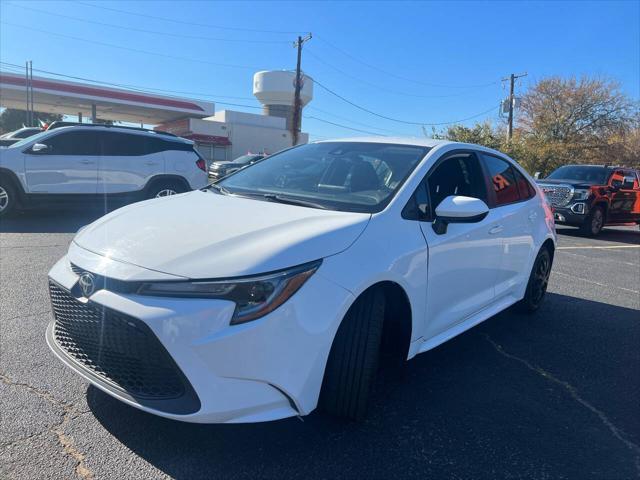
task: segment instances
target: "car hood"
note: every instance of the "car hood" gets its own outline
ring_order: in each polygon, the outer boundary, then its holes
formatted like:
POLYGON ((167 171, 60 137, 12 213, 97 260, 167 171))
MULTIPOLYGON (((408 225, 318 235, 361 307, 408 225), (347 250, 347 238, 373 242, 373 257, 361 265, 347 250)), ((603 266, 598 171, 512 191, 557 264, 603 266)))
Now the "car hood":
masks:
POLYGON ((348 248, 364 230, 370 218, 369 214, 330 211, 222 195, 208 191, 195 191, 189 193, 142 202, 119 209, 103 217, 80 231, 73 240, 80 247, 112 259, 165 273, 191 278, 225 278, 264 273, 301 264, 338 253, 348 248))
POLYGON ((537 180, 537 184, 561 185, 569 185, 575 188, 589 188, 596 184, 594 183, 586 183, 582 181, 571 180, 555 179, 541 179, 537 180))

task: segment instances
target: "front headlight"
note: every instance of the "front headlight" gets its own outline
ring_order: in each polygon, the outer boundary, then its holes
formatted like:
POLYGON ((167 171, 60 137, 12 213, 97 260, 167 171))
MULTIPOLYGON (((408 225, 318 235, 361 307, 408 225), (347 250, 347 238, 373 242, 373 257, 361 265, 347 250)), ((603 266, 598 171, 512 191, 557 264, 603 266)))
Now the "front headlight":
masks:
POLYGON ((271 312, 280 306, 298 290, 317 270, 322 261, 320 260, 284 270, 259 276, 217 281, 188 281, 143 283, 137 291, 142 295, 219 299, 233 301, 236 305, 235 311, 231 320, 231 324, 238 324, 257 319, 271 312))
POLYGON ((585 200, 589 197, 590 191, 589 189, 575 189, 574 191, 573 200, 585 200))

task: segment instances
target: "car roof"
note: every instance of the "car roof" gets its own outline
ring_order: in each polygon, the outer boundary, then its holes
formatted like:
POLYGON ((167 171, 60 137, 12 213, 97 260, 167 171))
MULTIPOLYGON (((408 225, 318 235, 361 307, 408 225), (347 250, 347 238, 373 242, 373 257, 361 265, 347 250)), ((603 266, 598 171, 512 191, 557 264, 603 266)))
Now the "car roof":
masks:
POLYGON ((193 140, 186 139, 169 133, 158 131, 122 126, 90 124, 84 125, 65 125, 51 130, 51 132, 60 132, 80 129, 84 130, 115 131, 121 133, 126 133, 140 135, 148 135, 157 137, 172 142, 190 144, 194 144, 193 140))
POLYGON ((347 142, 374 143, 391 144, 411 146, 433 147, 445 144, 458 143, 445 140, 438 140, 429 138, 411 137, 396 137, 374 136, 367 137, 357 137, 333 139, 322 140, 313 143, 347 142))

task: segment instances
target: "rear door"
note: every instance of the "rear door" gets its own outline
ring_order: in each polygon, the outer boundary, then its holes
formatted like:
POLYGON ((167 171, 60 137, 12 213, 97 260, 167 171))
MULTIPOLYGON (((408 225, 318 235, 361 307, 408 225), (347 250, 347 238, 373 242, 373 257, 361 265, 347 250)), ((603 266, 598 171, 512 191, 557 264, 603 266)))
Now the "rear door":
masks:
POLYGON ((25 173, 27 186, 29 193, 74 194, 95 194, 97 190, 97 181, 99 150, 97 136, 97 131, 74 129, 65 129, 59 133, 43 139, 38 142, 47 146, 46 150, 35 152, 30 149, 25 152, 25 173))
POLYGON ((153 138, 148 135, 113 131, 100 131, 101 152, 98 176, 98 193, 107 194, 135 192, 143 189, 152 176, 165 173, 164 158, 161 145, 156 144, 162 140, 153 138))
POLYGON ((517 296, 521 290, 521 285, 529 279, 529 265, 534 253, 533 227, 539 215, 537 202, 531 199, 535 196, 535 191, 520 171, 506 159, 484 153, 479 154, 483 161, 492 186, 490 194, 490 204, 491 208, 499 219, 496 226, 493 230, 494 235, 501 238, 502 242, 501 263, 496 280, 495 292, 496 300, 511 295, 517 296))

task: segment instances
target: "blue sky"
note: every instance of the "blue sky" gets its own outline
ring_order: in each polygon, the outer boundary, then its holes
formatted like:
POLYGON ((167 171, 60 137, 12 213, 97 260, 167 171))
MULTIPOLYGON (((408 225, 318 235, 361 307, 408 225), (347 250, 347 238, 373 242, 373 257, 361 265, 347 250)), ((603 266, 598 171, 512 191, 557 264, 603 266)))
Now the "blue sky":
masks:
MULTIPOLYGON (((0 61, 23 65, 28 58, 39 69, 110 82, 163 90, 190 92, 181 96, 216 100, 216 109, 259 110, 225 105, 220 102, 259 106, 251 94, 252 74, 259 69, 294 69, 295 51, 291 44, 297 33, 312 32, 315 37, 304 47, 303 70, 326 86, 356 104, 389 117, 424 124, 430 133, 432 123, 449 122, 482 114, 465 124, 485 119, 499 121, 497 105, 507 92, 499 80, 510 73, 529 72, 517 87, 520 92, 544 76, 598 75, 618 80, 626 94, 640 98, 640 2, 468 2, 380 3, 170 2, 73 2, 3 0, 0 4, 0 61), (131 12, 138 15, 117 12, 109 9, 131 12)), ((382 119, 351 106, 316 86, 314 99, 304 115, 371 132, 422 135, 422 127, 382 119)), ((320 137, 351 136, 357 132, 305 117, 302 129, 320 137)))

